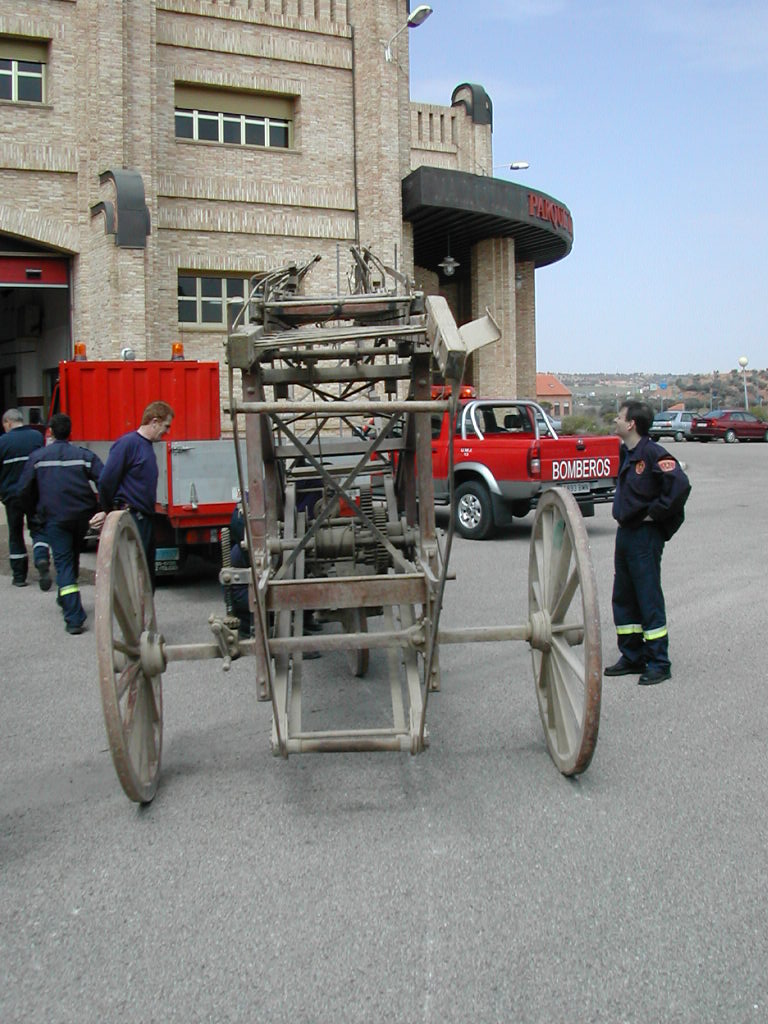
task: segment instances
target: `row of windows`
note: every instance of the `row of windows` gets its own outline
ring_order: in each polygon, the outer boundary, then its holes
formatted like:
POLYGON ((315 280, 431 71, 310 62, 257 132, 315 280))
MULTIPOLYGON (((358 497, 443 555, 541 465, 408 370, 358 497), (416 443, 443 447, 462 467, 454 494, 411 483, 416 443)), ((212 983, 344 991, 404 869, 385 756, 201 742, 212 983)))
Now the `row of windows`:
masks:
MULTIPOLYGON (((291 122, 287 119, 247 114, 219 112, 206 110, 176 108, 175 113, 175 137, 185 139, 270 148, 290 148, 291 122)), ((44 102, 45 63, 0 57, 0 99, 16 102, 44 102)))
MULTIPOLYGON (((174 85, 175 99, 175 136, 180 139, 255 147, 285 149, 291 147, 295 98, 282 94, 263 93, 178 82, 174 85)), ((47 57, 49 41, 0 36, 0 100, 15 102, 45 102, 47 57)))
POLYGON ((0 99, 9 100, 16 102, 43 102, 44 90, 44 73, 45 65, 39 62, 0 57, 0 99))
POLYGON ((175 112, 175 134, 177 138, 275 148, 288 148, 290 143, 290 124, 288 120, 233 113, 225 113, 203 110, 177 108, 175 112))
POLYGON ((179 274, 178 279, 178 323, 217 326, 227 326, 227 309, 233 319, 243 308, 248 278, 240 277, 198 276, 179 274))
MULTIPOLYGON (((185 139, 270 148, 288 148, 290 144, 290 120, 202 110, 177 108, 175 112, 175 137, 185 139)), ((43 102, 45 65, 41 63, 0 57, 0 99, 16 102, 43 102)))

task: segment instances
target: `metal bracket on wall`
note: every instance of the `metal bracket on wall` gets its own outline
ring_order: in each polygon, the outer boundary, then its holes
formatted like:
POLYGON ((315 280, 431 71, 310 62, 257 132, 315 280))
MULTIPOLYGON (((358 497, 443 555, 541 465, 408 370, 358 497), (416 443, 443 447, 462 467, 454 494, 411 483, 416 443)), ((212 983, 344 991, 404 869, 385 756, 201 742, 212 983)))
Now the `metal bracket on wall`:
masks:
POLYGON ((117 210, 111 201, 106 200, 91 206, 91 217, 105 214, 105 233, 115 235, 115 245, 125 248, 146 248, 146 239, 151 230, 150 213, 146 205, 143 181, 138 171, 124 169, 115 171, 109 170, 98 175, 101 185, 110 180, 114 183, 117 203, 117 210))

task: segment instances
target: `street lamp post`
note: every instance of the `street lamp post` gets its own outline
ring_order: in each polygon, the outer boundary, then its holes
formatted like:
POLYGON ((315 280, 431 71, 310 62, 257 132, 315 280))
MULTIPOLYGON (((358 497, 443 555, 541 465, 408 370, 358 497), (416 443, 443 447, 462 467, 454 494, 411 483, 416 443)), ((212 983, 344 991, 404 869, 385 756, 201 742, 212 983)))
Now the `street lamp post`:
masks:
POLYGON ((745 410, 748 410, 748 398, 746 376, 746 368, 749 362, 748 357, 742 355, 738 360, 740 366, 743 374, 744 400, 745 406, 745 410))
POLYGON ((414 28, 420 26, 433 12, 432 6, 425 4, 420 4, 410 13, 406 21, 391 37, 388 41, 384 42, 385 56, 385 60, 390 64, 393 60, 393 56, 391 47, 396 38, 404 31, 409 28, 414 28))

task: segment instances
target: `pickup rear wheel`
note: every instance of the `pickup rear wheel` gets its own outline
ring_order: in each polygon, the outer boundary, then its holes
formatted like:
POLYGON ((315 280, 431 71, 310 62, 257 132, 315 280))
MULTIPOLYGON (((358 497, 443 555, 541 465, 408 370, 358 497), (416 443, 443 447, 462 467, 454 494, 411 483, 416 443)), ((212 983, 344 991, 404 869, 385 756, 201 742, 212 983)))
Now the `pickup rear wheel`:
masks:
POLYGON ((570 492, 554 487, 544 493, 538 503, 531 536, 529 563, 529 593, 530 639, 537 699, 547 744, 553 761, 564 775, 574 775, 584 771, 592 759, 598 736, 602 683, 602 667, 600 617, 594 571, 590 556, 588 536, 576 502, 570 492))
POLYGON ((489 493, 485 485, 477 481, 471 480, 459 485, 456 490, 455 525, 460 535, 468 539, 481 540, 490 536, 494 528, 492 505, 489 493))

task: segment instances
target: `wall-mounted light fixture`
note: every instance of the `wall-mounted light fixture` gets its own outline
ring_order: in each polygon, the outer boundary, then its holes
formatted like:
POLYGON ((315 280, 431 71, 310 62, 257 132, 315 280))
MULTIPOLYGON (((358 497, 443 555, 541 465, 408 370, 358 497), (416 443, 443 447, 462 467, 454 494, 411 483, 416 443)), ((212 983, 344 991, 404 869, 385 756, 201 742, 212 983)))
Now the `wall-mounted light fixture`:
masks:
POLYGON ((517 270, 515 274, 515 288, 519 291, 522 287, 524 282, 524 278, 523 274, 521 270, 517 270))
POLYGON ((493 170, 500 169, 504 169, 514 171, 520 171, 529 169, 530 164, 526 161, 513 161, 515 162, 496 165, 494 165, 493 170))
POLYGON ((426 4, 420 4, 410 14, 407 20, 393 35, 388 41, 384 43, 385 53, 385 58, 387 62, 392 62, 393 58, 391 47, 394 41, 405 29, 419 27, 433 12, 432 7, 426 4))
POLYGON ((453 258, 450 253, 450 237, 447 240, 447 254, 438 265, 445 276, 450 277, 454 275, 456 270, 461 264, 453 258))

